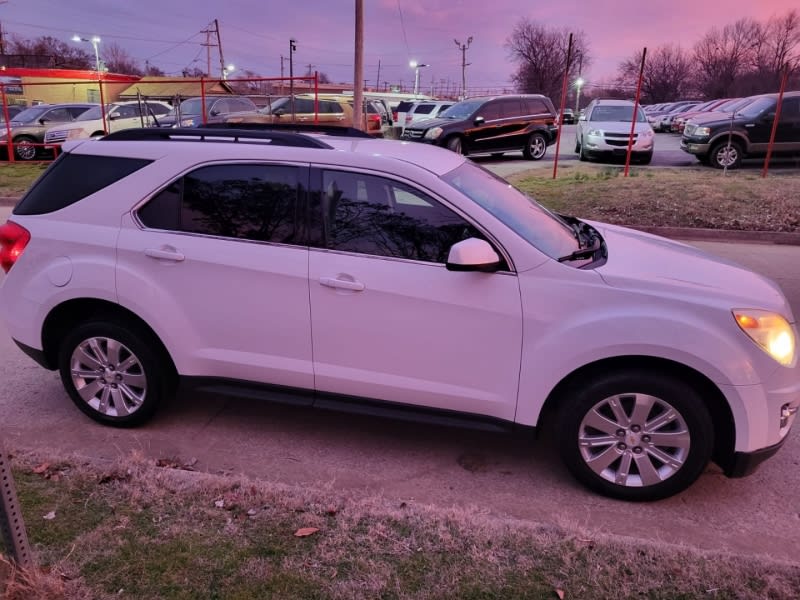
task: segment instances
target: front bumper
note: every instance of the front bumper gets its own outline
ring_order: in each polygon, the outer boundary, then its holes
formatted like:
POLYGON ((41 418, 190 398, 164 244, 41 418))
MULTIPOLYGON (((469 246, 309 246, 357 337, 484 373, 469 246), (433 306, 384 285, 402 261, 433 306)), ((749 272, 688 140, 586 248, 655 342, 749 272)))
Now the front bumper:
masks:
POLYGON ((787 438, 785 436, 781 441, 773 445, 763 449, 751 452, 735 452, 729 464, 723 467, 724 474, 728 477, 733 478, 739 478, 747 476, 755 472, 759 465, 777 453, 779 449, 783 446, 787 438))
POLYGON ((680 148, 685 152, 696 155, 705 155, 709 153, 710 149, 710 143, 691 138, 683 137, 681 140, 680 148))

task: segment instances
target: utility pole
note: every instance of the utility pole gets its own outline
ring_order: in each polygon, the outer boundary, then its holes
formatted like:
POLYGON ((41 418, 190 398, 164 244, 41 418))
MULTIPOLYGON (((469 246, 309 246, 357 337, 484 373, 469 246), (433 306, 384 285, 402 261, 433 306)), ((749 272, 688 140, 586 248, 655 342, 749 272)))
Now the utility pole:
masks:
POLYGON ((380 85, 380 81, 381 61, 379 58, 378 65, 377 75, 376 82, 376 88, 379 92, 380 85))
POLYGON ((364 110, 363 95, 363 90, 361 83, 364 78, 363 67, 364 41, 364 5, 363 0, 355 0, 355 32, 354 39, 355 43, 354 54, 354 115, 359 115, 358 119, 354 119, 353 127, 359 129, 363 129, 362 120, 361 116, 364 110))
POLYGON ((226 73, 220 34, 218 19, 214 19, 215 28, 220 65, 220 75, 222 79, 226 79, 226 73))
POLYGON ((284 93, 284 62, 285 58, 282 54, 280 57, 280 75, 281 79, 280 90, 280 94, 283 95, 284 93))
POLYGON ((293 54, 297 49, 296 40, 292 38, 289 41, 289 66, 290 88, 290 102, 292 118, 293 123, 295 119, 295 106, 294 93, 293 70, 293 54))
POLYGON ((461 44, 459 40, 453 39, 456 45, 462 53, 462 87, 461 100, 466 99, 466 85, 465 70, 467 65, 472 63, 466 63, 466 51, 470 46, 473 40, 471 35, 467 40, 466 44, 461 44))
POLYGON ((207 54, 207 63, 206 76, 210 78, 211 66, 211 48, 213 44, 211 42, 211 35, 213 30, 209 26, 201 32, 206 34, 206 43, 201 45, 206 46, 207 54))

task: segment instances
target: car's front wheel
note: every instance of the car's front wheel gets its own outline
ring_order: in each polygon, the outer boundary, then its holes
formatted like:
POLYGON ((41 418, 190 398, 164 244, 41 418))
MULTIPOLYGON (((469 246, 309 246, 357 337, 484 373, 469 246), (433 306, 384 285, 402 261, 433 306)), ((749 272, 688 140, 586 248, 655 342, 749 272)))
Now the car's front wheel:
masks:
POLYGON ((713 447, 713 428, 710 415, 700 396, 693 387, 681 380, 654 372, 637 370, 612 372, 573 385, 562 400, 557 425, 562 458, 573 475, 586 486, 602 494, 619 499, 642 501, 662 499, 682 491, 695 481, 709 462, 713 447))
POLYGON ((448 149, 458 154, 464 154, 464 149, 462 141, 460 137, 455 136, 448 140, 446 145, 448 149))
POLYGON ((36 139, 26 136, 21 136, 14 140, 15 150, 14 150, 16 159, 26 161, 34 160, 37 155, 36 139))
POLYGON ((733 141, 729 142, 725 141, 716 145, 712 150, 710 154, 710 162, 712 166, 722 169, 734 169, 740 167, 743 156, 743 149, 740 143, 733 141))
POLYGON ((121 427, 139 425, 150 418, 168 393, 169 372, 164 366, 165 362, 157 349, 159 343, 123 324, 112 321, 92 321, 79 325, 66 335, 60 347, 59 366, 62 383, 73 401, 83 412, 96 421, 106 424, 121 427))
POLYGON ((538 132, 534 132, 529 137, 523 150, 524 158, 531 160, 540 160, 545 156, 547 145, 547 141, 543 134, 538 132))

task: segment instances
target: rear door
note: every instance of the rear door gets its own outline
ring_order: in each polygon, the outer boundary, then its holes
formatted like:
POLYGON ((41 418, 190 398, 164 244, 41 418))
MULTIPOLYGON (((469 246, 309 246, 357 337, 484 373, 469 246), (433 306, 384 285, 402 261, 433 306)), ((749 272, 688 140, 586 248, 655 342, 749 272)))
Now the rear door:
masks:
POLYGON ((775 150, 779 152, 787 152, 800 153, 800 97, 783 98, 780 117, 776 133, 776 139, 775 150))
POLYGON ((172 354, 181 376, 207 376, 264 383, 293 388, 313 388, 308 273, 308 258, 303 219, 308 176, 307 166, 291 164, 227 163, 197 167, 159 192, 133 214, 124 215, 118 243, 117 288, 130 309, 151 324, 172 354))

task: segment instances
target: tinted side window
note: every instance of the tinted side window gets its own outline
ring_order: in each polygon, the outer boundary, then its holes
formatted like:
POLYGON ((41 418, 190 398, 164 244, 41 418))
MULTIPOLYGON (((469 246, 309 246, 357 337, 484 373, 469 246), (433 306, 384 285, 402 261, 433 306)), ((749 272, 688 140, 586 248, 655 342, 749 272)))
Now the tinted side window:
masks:
POLYGON ((299 182, 299 169, 294 167, 257 165, 216 165, 198 169, 174 183, 158 194, 139 211, 139 218, 146 227, 267 242, 292 243, 296 241, 296 214, 301 186, 299 182))
POLYGON ((147 103, 147 107, 146 110, 147 114, 154 114, 158 116, 166 114, 171 110, 164 105, 157 103, 147 103))
POLYGON ((322 205, 326 247, 336 250, 438 263, 445 263, 452 245, 470 237, 484 238, 479 231, 454 212, 417 190, 395 181, 367 175, 335 171, 324 171, 322 205))
POLYGON ((414 114, 429 114, 432 112, 436 105, 432 104, 419 104, 414 110, 414 114))
POLYGON ((49 111, 42 116, 42 120, 43 119, 50 121, 72 121, 72 116, 66 108, 58 108, 49 111))
POLYGON ((800 97, 796 97, 792 98, 784 98, 781 107, 780 122, 795 122, 800 121, 800 97))
POLYGON ((14 214, 23 215, 32 215, 45 214, 59 210, 68 206, 124 178, 152 162, 148 160, 63 153, 42 175, 14 209, 14 214))
POLYGON ((518 99, 506 99, 500 102, 501 114, 503 118, 508 118, 520 116, 523 113, 520 100, 518 99))
POLYGON ((112 115, 118 118, 131 118, 135 117, 140 116, 139 106, 135 104, 131 104, 129 105, 124 105, 117 107, 117 109, 113 111, 112 115))
POLYGON ((73 119, 80 115, 87 111, 90 107, 86 106, 88 107, 69 107, 66 109, 73 119))
POLYGON ((478 116, 482 116, 486 121, 495 120, 502 118, 502 112, 501 114, 500 104, 497 102, 490 102, 483 106, 478 112, 478 116))
POLYGON ((302 98, 296 98, 295 101, 295 113, 314 113, 315 109, 313 100, 302 98))
POLYGON ((550 112, 547 106, 542 100, 534 98, 529 98, 524 101, 526 105, 526 114, 532 115, 536 115, 550 112))

